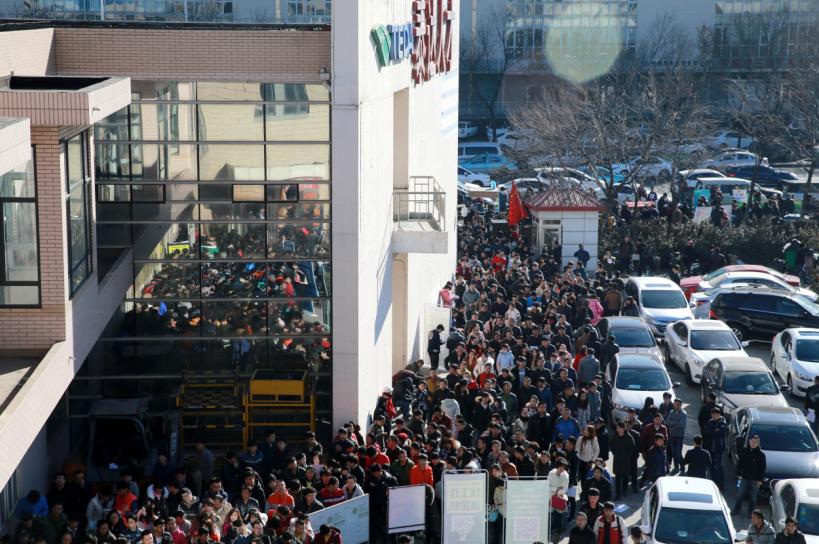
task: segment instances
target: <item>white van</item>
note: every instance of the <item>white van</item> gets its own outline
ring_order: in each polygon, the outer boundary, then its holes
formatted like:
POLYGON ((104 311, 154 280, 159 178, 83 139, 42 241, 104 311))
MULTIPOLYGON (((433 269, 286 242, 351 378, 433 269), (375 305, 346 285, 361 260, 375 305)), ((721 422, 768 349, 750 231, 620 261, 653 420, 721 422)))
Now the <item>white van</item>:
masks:
POLYGON ((493 154, 503 155, 500 144, 493 142, 478 142, 464 142, 458 144, 458 161, 460 161, 475 156, 493 154))
POLYGON ((626 294, 634 298, 640 311, 640 315, 649 326, 653 333, 658 336, 664 335, 666 328, 670 322, 688 319, 693 319, 693 314, 679 286, 666 277, 630 277, 625 287, 626 294))

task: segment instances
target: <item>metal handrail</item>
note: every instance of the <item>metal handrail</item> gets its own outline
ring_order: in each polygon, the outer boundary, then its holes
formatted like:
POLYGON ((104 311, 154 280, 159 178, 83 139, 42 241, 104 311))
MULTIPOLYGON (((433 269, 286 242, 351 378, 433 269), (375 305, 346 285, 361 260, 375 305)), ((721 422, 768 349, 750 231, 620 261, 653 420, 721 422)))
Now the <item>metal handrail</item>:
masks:
POLYGON ((446 192, 442 190, 435 178, 431 176, 414 176, 409 178, 409 186, 405 189, 394 189, 393 194, 393 218, 395 230, 402 230, 402 223, 425 223, 433 229, 439 231, 446 231, 446 192))

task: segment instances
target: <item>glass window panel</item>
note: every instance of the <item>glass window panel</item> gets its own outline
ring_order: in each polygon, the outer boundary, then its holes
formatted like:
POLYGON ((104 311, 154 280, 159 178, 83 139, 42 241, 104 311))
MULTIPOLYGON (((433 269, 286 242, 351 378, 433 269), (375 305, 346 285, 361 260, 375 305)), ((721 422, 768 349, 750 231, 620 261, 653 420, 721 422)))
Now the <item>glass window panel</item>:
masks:
POLYGON ((329 334, 331 324, 330 301, 326 299, 308 300, 270 303, 270 335, 289 334, 299 335, 310 334, 329 334))
POLYGON ((199 335, 201 328, 201 304, 184 301, 177 302, 156 300, 151 302, 124 303, 124 307, 129 309, 125 313, 122 325, 124 333, 142 336, 155 337, 199 335))
POLYGON ((194 114, 194 104, 172 104, 160 102, 158 103, 143 103, 132 106, 132 127, 131 132, 133 140, 192 141, 196 140, 196 120, 194 114))
POLYGON ((68 180, 69 184, 73 184, 83 180, 84 176, 83 153, 83 144, 82 139, 84 135, 79 135, 68 140, 66 148, 67 160, 68 180))
POLYGON ((268 265, 268 296, 274 298, 303 298, 329 296, 331 291, 331 266, 330 262, 310 261, 298 261, 300 262, 272 263, 268 265))
POLYGON ((264 205, 260 204, 244 204, 222 203, 201 203, 199 207, 200 209, 200 218, 203 220, 241 220, 264 219, 264 205))
POLYGON ((130 185, 122 184, 97 184, 97 202, 127 202, 131 200, 130 185))
POLYGON ((264 180, 264 149, 262 145, 219 144, 199 145, 200 171, 200 180, 264 180))
POLYGON ((276 184, 267 186, 267 200, 271 202, 285 202, 301 200, 330 200, 330 187, 328 184, 306 183, 300 184, 276 184))
POLYGON ((194 201, 198 199, 199 192, 197 184, 187 184, 174 183, 165 185, 165 190, 167 201, 194 201))
POLYGON ((134 296, 138 298, 173 299, 199 298, 200 272, 198 263, 172 263, 144 262, 135 264, 134 296))
POLYGON ((120 224, 107 224, 103 227, 97 228, 97 235, 96 239, 97 247, 127 247, 132 245, 132 225, 120 224))
POLYGON ((271 141, 330 141, 330 113, 329 105, 319 104, 269 104, 265 106, 266 118, 266 140, 271 141))
POLYGON ((10 306, 11 305, 29 306, 39 304, 39 286, 6 286, 0 285, 0 305, 10 306))
POLYGON ((283 354, 301 355, 305 358, 306 362, 317 367, 321 365, 329 367, 332 353, 331 351, 332 345, 329 337, 314 338, 290 338, 284 337, 270 340, 270 352, 274 359, 274 361, 278 360, 278 355, 283 354))
POLYGON ((262 88, 264 84, 256 83, 214 82, 197 82, 197 99, 209 101, 264 101, 262 88))
POLYGON ((329 203, 321 203, 302 202, 296 203, 268 204, 268 217, 273 220, 300 219, 313 219, 318 220, 330 218, 330 207, 329 203))
POLYGON ((134 179, 157 180, 197 180, 196 146, 185 144, 134 144, 132 148, 133 168, 134 179))
POLYGON ((330 174, 329 164, 330 158, 330 150, 329 145, 267 145, 267 179, 272 181, 297 179, 302 180, 330 180, 330 174))
POLYGON ((150 184, 152 185, 133 185, 132 190, 133 200, 136 202, 165 202, 164 185, 150 184))
POLYGON ((203 104, 198 106, 199 124, 199 141, 264 141, 264 128, 263 109, 261 105, 247 104, 203 104))
POLYGON ((203 331, 203 336, 220 336, 267 335, 267 307, 264 301, 241 301, 233 302, 217 301, 203 303, 204 320, 203 331))
POLYGON ((251 259, 264 258, 265 248, 265 226, 253 224, 226 224, 210 223, 200 225, 202 258, 225 259, 251 259))
POLYGON ((197 242, 198 237, 196 224, 188 223, 174 223, 172 224, 160 224, 148 225, 146 230, 136 240, 134 250, 134 260, 182 259, 199 258, 197 242))
POLYGON ((318 84, 282 83, 268 83, 263 85, 265 96, 265 101, 273 101, 277 102, 284 101, 329 101, 329 91, 324 85, 318 84))
POLYGON ((22 165, 1 175, 0 176, 0 198, 35 198, 35 188, 33 166, 33 160, 28 160, 22 165))
POLYGON ((199 195, 201 201, 219 201, 228 202, 232 201, 232 189, 233 185, 229 184, 212 183, 210 184, 203 184, 199 186, 199 195))
POLYGON ((194 86, 192 82, 174 81, 157 81, 135 80, 131 79, 131 88, 136 100, 181 100, 185 101, 194 99, 194 86))
POLYGON ((265 198, 265 189, 263 185, 233 185, 233 200, 237 202, 264 202, 265 198))
POLYGON ((77 265, 86 259, 88 248, 88 238, 86 229, 87 225, 87 212, 85 198, 85 188, 84 184, 80 184, 70 190, 69 197, 69 221, 71 257, 71 261, 72 267, 77 265))
MULTIPOLYGON (((96 208, 97 219, 99 222, 112 221, 123 221, 132 219, 131 212, 131 206, 129 202, 114 202, 98 201, 96 208)), ((107 224, 105 228, 109 227, 107 224)))
POLYGON ((96 141, 104 141, 115 140, 124 141, 129 139, 129 107, 126 107, 108 116, 94 125, 95 137, 96 141))
POLYGON ((72 267, 70 274, 70 285, 72 294, 79 288, 90 273, 87 260, 83 259, 82 261, 72 267))
POLYGON ((133 219, 137 221, 143 220, 148 221, 155 221, 159 220, 170 221, 182 221, 199 220, 195 203, 161 204, 163 203, 132 203, 133 215, 133 219))
POLYGON ((202 263, 202 296, 217 298, 262 298, 266 296, 267 287, 266 282, 267 270, 264 264, 252 262, 228 263, 202 263))
POLYGON ((324 258, 329 256, 330 250, 330 223, 298 223, 288 224, 268 225, 268 254, 269 258, 304 257, 312 257, 324 258))
POLYGON ((96 151, 95 163, 96 177, 97 180, 113 179, 128 179, 130 175, 129 146, 125 144, 98 143, 95 147, 96 151))
POLYGON ((21 281, 34 282, 38 281, 37 230, 36 205, 32 202, 7 202, 3 204, 2 213, 3 224, 2 229, 3 234, 2 247, 4 259, 4 265, 3 276, 6 281, 21 281))

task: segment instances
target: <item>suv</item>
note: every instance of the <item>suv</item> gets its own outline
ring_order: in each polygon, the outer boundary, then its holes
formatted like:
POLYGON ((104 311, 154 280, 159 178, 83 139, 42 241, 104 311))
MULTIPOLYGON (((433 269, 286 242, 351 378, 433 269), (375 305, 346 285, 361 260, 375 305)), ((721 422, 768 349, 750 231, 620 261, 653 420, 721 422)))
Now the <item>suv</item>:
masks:
POLYGON ((625 289, 626 294, 633 297, 637 303, 640 315, 645 321, 656 336, 662 336, 669 323, 680 320, 693 319, 693 314, 679 286, 667 278, 661 277, 631 277, 626 284, 625 289))
POLYGON ((610 335, 614 336, 620 348, 619 354, 645 354, 653 356, 662 361, 662 355, 655 339, 650 329, 643 319, 637 317, 623 316, 612 316, 601 319, 597 326, 602 339, 610 335))
POLYGON ((754 338, 769 339, 786 328, 809 327, 819 327, 819 306, 801 296, 779 290, 748 289, 719 293, 711 303, 710 318, 724 321, 732 330, 740 341, 754 338))

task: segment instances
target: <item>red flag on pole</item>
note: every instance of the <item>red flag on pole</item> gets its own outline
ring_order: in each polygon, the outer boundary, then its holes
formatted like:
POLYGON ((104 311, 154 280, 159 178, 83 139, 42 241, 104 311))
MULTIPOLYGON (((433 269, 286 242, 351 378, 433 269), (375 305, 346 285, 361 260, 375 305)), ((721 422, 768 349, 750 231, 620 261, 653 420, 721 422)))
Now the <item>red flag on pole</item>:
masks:
POLYGON ((527 212, 522 203, 516 184, 513 184, 509 197, 509 201, 508 224, 511 226, 517 225, 523 219, 527 216, 527 212))

